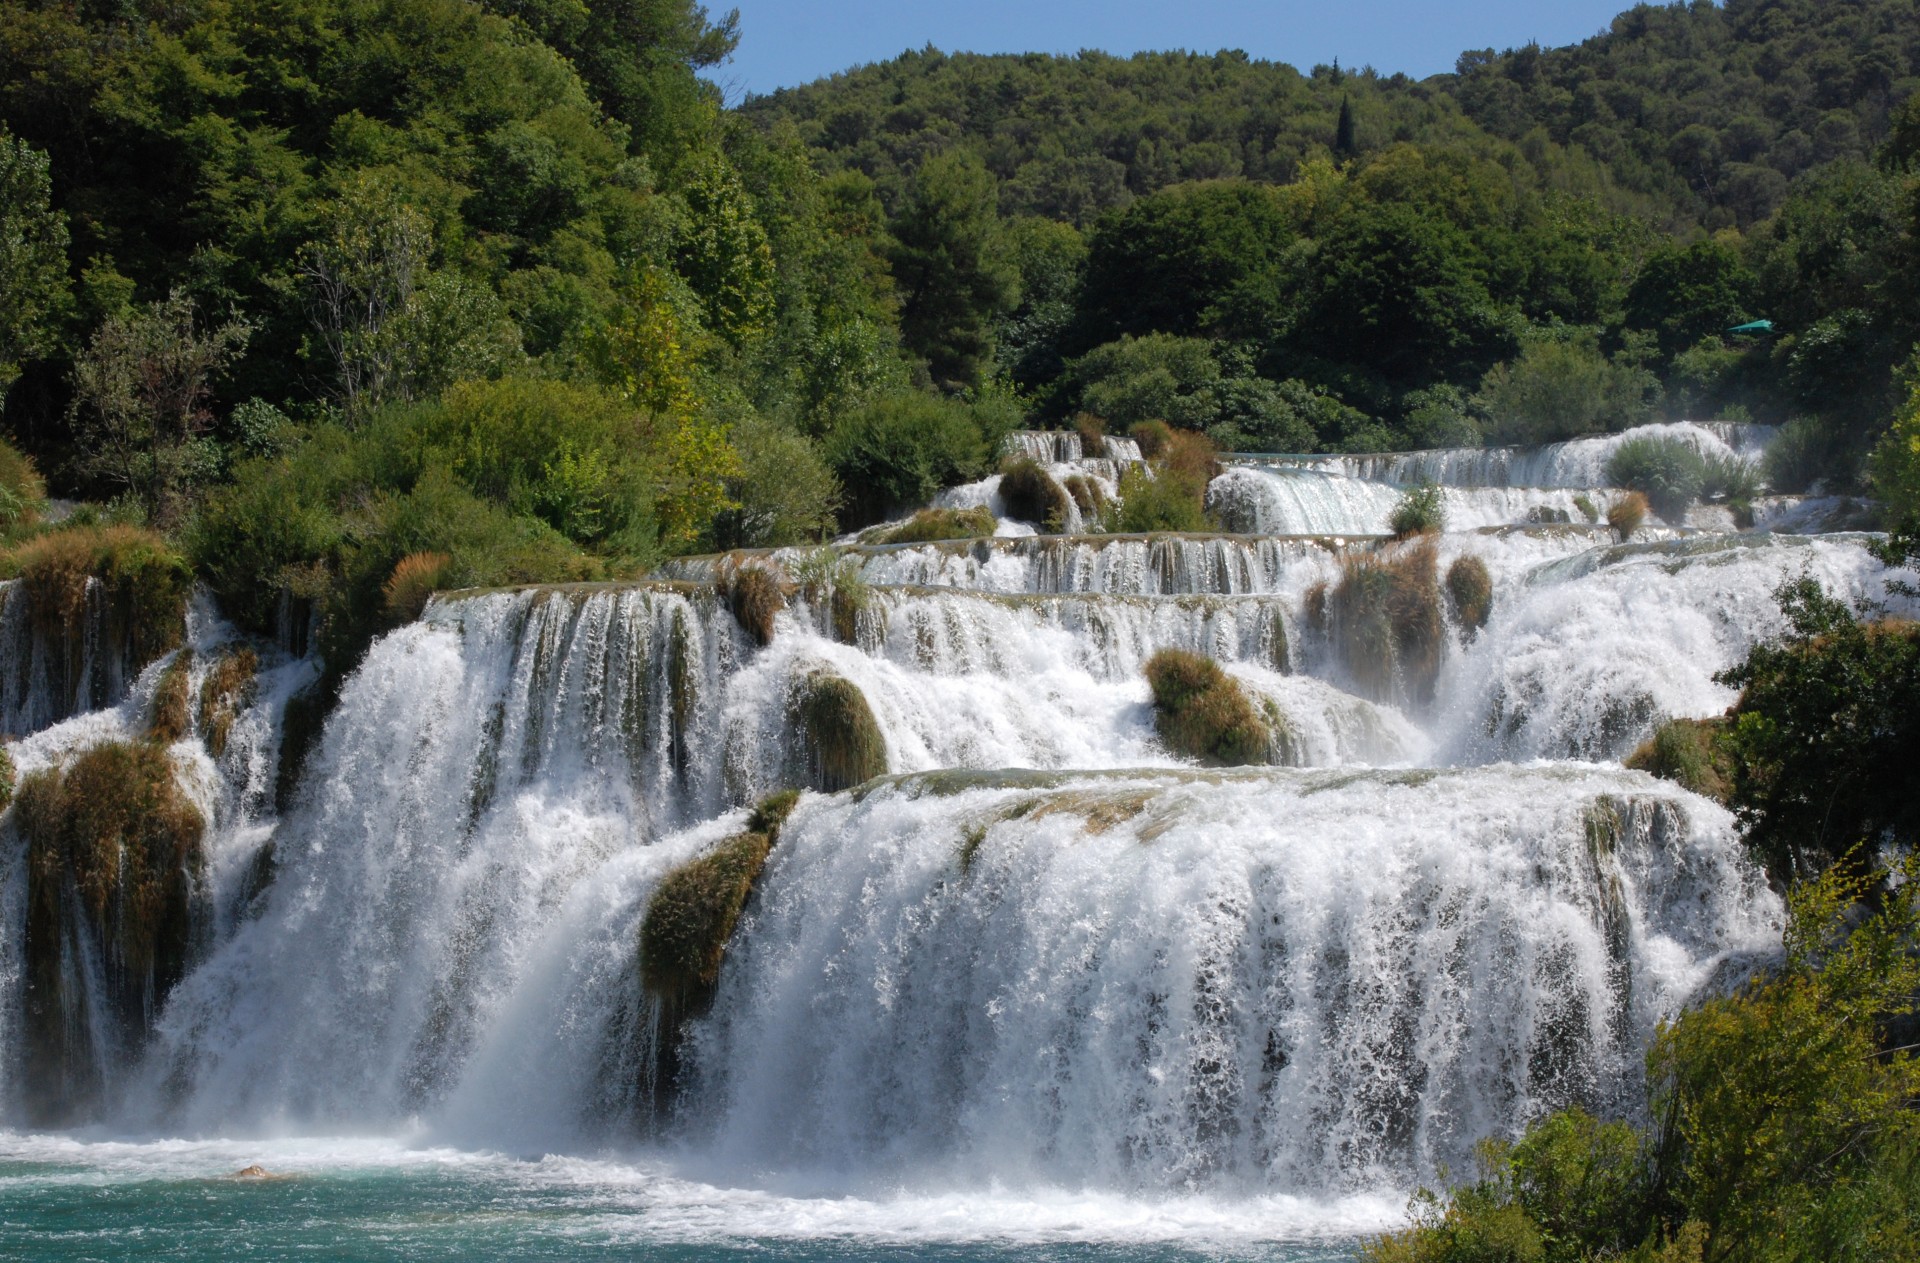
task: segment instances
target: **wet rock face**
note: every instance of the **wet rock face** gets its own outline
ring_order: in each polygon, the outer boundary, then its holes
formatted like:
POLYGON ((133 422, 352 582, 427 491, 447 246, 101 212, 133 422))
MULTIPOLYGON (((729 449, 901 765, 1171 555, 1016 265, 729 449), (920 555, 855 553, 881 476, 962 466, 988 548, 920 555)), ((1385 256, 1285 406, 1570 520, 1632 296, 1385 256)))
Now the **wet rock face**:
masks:
POLYGON ((25 1105, 36 1124, 53 1125, 85 1119, 97 1105, 119 1066, 143 1045, 156 1015, 194 956, 203 886, 205 821, 199 809, 181 792, 165 749, 156 743, 108 743, 93 746, 64 767, 33 773, 20 786, 14 818, 27 850, 28 906, 25 939, 25 1038, 22 1045, 25 1105))

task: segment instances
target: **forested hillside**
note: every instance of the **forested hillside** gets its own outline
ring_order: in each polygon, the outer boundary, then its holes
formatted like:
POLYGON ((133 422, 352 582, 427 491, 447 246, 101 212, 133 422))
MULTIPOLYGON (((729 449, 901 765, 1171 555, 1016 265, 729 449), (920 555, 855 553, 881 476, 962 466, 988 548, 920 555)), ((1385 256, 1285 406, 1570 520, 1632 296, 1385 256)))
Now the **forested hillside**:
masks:
POLYGON ((680 0, 518 4, 447 0, 218 0, 106 7, 26 0, 0 9, 0 381, 5 390, 7 529, 27 539, 46 491, 86 503, 68 526, 132 525, 164 533, 239 620, 262 629, 292 600, 316 608, 336 668, 435 587, 635 572, 672 553, 817 539, 922 505, 942 487, 992 472, 1002 434, 1023 424, 1182 431, 1185 469, 1113 527, 1203 526, 1204 449, 1351 450, 1550 440, 1670 415, 1788 423, 1769 474, 1776 490, 1871 490, 1905 465, 1868 459, 1906 398, 1920 314, 1915 294, 1920 28, 1911 0, 1639 7, 1578 48, 1465 54, 1459 74, 1430 80, 1258 62, 1239 55, 907 56, 727 110, 699 72, 727 58, 738 24, 680 0))

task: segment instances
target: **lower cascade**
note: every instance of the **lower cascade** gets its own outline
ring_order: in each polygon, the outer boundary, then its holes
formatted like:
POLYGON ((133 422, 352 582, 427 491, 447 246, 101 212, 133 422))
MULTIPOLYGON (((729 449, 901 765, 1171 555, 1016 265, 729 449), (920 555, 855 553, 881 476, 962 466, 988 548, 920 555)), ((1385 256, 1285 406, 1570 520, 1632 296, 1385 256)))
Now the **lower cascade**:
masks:
POLYGON ((1369 534, 1399 492, 1367 466, 1228 467, 1212 493, 1262 535, 1038 536, 726 554, 625 583, 438 594, 420 619, 385 635, 326 705, 314 658, 241 638, 198 598, 179 641, 70 716, 46 705, 11 751, 19 786, 0 824, 0 1105, 7 1125, 203 1136, 402 1134, 412 1142, 525 1155, 644 1151, 749 1183, 771 1172, 812 1189, 1042 1187, 1128 1194, 1337 1199, 1405 1188, 1472 1164, 1474 1144, 1569 1103, 1625 1117, 1644 1109, 1643 1054, 1658 1025, 1778 949, 1783 911, 1720 805, 1619 763, 1665 720, 1718 715, 1734 696, 1715 676, 1784 625, 1773 592, 1804 574, 1846 600, 1887 600, 1885 570, 1854 535, 1608 528, 1533 513, 1585 494, 1572 476, 1544 490, 1508 487, 1465 460, 1458 529, 1397 543, 1369 534), (1176 724, 1151 684, 1155 662, 1185 662, 1194 687, 1176 724))

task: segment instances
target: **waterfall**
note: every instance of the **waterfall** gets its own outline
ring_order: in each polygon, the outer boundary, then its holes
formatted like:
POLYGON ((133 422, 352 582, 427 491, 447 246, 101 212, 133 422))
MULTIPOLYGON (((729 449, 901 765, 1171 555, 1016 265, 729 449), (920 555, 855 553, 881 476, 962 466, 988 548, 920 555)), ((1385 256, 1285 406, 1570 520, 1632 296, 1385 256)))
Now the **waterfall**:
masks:
MULTIPOLYGON (((1238 534, 1019 534, 913 545, 838 544, 678 559, 638 582, 436 595, 421 620, 383 636, 329 700, 309 656, 311 612, 289 607, 278 642, 249 644, 197 599, 179 652, 132 664, 91 621, 56 644, 34 626, 18 584, 0 586, 0 693, 22 778, 58 772, 103 743, 159 742, 175 785, 205 821, 191 865, 194 924, 184 970, 131 1016, 104 1009, 114 939, 76 902, 58 961, 72 1075, 94 1086, 55 1110, 25 1049, 47 1004, 29 966, 56 959, 26 934, 33 880, 19 811, 0 816, 0 1119, 176 1134, 387 1133, 517 1154, 645 1145, 749 1186, 776 1173, 818 1190, 889 1183, 1334 1199, 1465 1169, 1474 1144, 1565 1102, 1630 1115, 1642 1101, 1641 1058, 1651 1033, 1713 978, 1777 947, 1781 913, 1719 806, 1618 764, 1666 718, 1718 715, 1734 698, 1714 677, 1784 625, 1773 592, 1804 573, 1847 601, 1884 601, 1887 575, 1856 534, 1735 533, 1724 509, 1623 542, 1592 520, 1611 437, 1529 452, 1497 450, 1232 464, 1213 484, 1210 503, 1238 534), (642 984, 641 925, 668 876, 744 834, 754 803, 796 785, 807 791, 779 833, 701 1005, 671 1010, 642 984), (1268 768, 1198 768, 1160 740, 1144 665, 1168 648, 1208 656, 1278 733, 1268 768), (1441 481, 1449 530, 1422 543, 1378 539, 1407 480, 1441 481), (1483 626, 1448 603, 1443 576, 1467 558, 1484 565, 1493 599, 1483 626), (742 567, 774 571, 772 624, 743 628, 730 605, 742 567), (1384 573, 1411 604, 1363 636, 1364 577, 1384 573), (1419 649, 1365 658, 1406 632, 1392 618, 1418 623, 1419 649), (849 774, 822 753, 835 741, 858 749, 849 774)), ((1023 434, 1008 443, 1055 473, 1116 481, 1139 451, 1122 439, 1089 457, 1077 435, 1023 434)), ((1767 439, 1760 430, 1698 426, 1655 429, 1750 460, 1767 439)), ((1853 510, 1801 502, 1756 509, 1756 519, 1824 528, 1853 510)), ((992 480, 948 495, 993 507, 992 480)))

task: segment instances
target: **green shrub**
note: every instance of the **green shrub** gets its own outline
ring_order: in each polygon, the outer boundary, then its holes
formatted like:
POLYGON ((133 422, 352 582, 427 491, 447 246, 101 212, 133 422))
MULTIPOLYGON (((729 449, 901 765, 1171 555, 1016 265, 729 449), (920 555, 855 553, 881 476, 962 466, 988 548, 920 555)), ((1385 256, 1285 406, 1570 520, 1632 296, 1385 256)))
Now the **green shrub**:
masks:
POLYGON ((1155 333, 1137 337, 1128 335, 1095 348, 1068 367, 1069 381, 1077 386, 1079 407, 1124 430, 1156 419, 1177 428, 1198 430, 1214 422, 1219 405, 1217 389, 1223 373, 1209 340, 1155 333))
POLYGON ((1336 656, 1363 693, 1377 701, 1392 701, 1402 694, 1417 701, 1429 700, 1439 669, 1445 636, 1435 550, 1430 540, 1388 551, 1354 554, 1343 559, 1341 581, 1313 603, 1336 656))
POLYGON ((37 522, 45 497, 45 487, 32 460, 4 439, 0 437, 0 534, 30 527, 37 522))
POLYGON ((1034 524, 1051 533, 1063 530, 1069 517, 1070 495, 1048 471, 1030 458, 1017 458, 1002 467, 999 494, 1009 517, 1034 524))
POLYGON ((1674 782, 1691 791, 1724 803, 1729 801, 1731 791, 1732 761, 1723 741, 1726 725, 1725 719, 1692 720, 1678 719, 1665 723, 1626 759, 1625 766, 1674 782))
POLYGON ((1531 444, 1555 442, 1597 432, 1624 429, 1647 416, 1646 400, 1655 382, 1644 370, 1611 363, 1593 346, 1575 342, 1533 342, 1512 362, 1498 365, 1485 376, 1476 401, 1490 418, 1492 436, 1499 442, 1531 444))
POLYGON ((1606 476, 1613 485, 1642 493, 1655 512, 1671 525, 1683 524, 1688 509, 1701 495, 1707 480, 1706 462, 1692 445, 1677 439, 1639 438, 1622 442, 1609 457, 1606 476))
POLYGON ((1119 488, 1119 500, 1108 505, 1102 520, 1103 529, 1109 532, 1130 533, 1174 532, 1197 533, 1213 530, 1213 524, 1206 511, 1203 498, 1204 488, 1195 488, 1188 482, 1135 466, 1123 473, 1119 488))
POLYGON ((1473 556, 1460 556, 1449 566, 1444 580, 1447 597, 1456 622, 1471 636, 1486 625, 1490 617, 1493 600, 1493 586, 1490 572, 1483 559, 1473 556))
POLYGON ((1818 420, 1808 417, 1791 419, 1781 426, 1763 456, 1763 467, 1767 483, 1773 491, 1783 494, 1804 494, 1831 474, 1832 442, 1818 420))
POLYGON ((1081 440, 1083 456, 1093 458, 1105 456, 1105 436, 1106 422, 1105 418, 1083 411, 1074 416, 1073 427, 1081 440))
POLYGON ((774 842, 767 832, 747 832, 725 840, 709 853, 676 868, 664 877, 649 901, 640 932, 641 980, 649 993, 684 1010, 691 1008, 716 985, 725 948, 774 842))
POLYGON ((1172 441, 1173 431, 1166 421, 1159 419, 1150 419, 1135 423, 1128 428, 1129 435, 1139 447, 1143 456, 1149 460, 1156 459, 1172 441))
POLYGON ((1442 490, 1436 485, 1430 483, 1408 488, 1389 514, 1389 529, 1395 539, 1405 539, 1412 536, 1439 533, 1445 529, 1446 514, 1442 490))
POLYGON ((764 646, 772 642, 776 615, 786 607, 789 585, 766 565, 745 565, 734 571, 727 583, 726 594, 730 611, 741 627, 757 645, 764 646))
POLYGON ((1270 726, 1254 709, 1242 687, 1209 658, 1175 649, 1163 649, 1154 654, 1145 667, 1153 698, 1156 729, 1171 750, 1213 766, 1242 766, 1269 763, 1274 736, 1270 726))
POLYGON ((997 528, 997 520, 985 506, 966 509, 933 508, 921 510, 906 522, 878 534, 870 541, 876 544, 903 544, 929 542, 941 540, 991 537, 997 528))
POLYGON ((887 772, 887 752, 884 737, 863 692, 849 680, 821 670, 805 677, 798 685, 793 704, 794 715, 807 747, 811 779, 816 787, 828 793, 855 787, 887 772))
POLYGON ((1645 495, 1636 491, 1618 497, 1610 504, 1607 515, 1608 523, 1622 541, 1628 539, 1640 529, 1648 513, 1648 503, 1645 495))
POLYGON ((713 542, 718 549, 780 547, 819 540, 832 534, 841 497, 839 483, 813 443, 801 435, 756 415, 734 422, 730 440, 739 457, 739 471, 725 481, 728 494, 735 506, 721 511, 714 521, 713 542))
POLYGON ((848 414, 828 436, 822 452, 845 490, 845 524, 855 527, 872 524, 900 512, 923 506, 940 489, 979 477, 985 470, 989 449, 981 423, 965 404, 920 393, 903 393, 883 397, 848 414))

